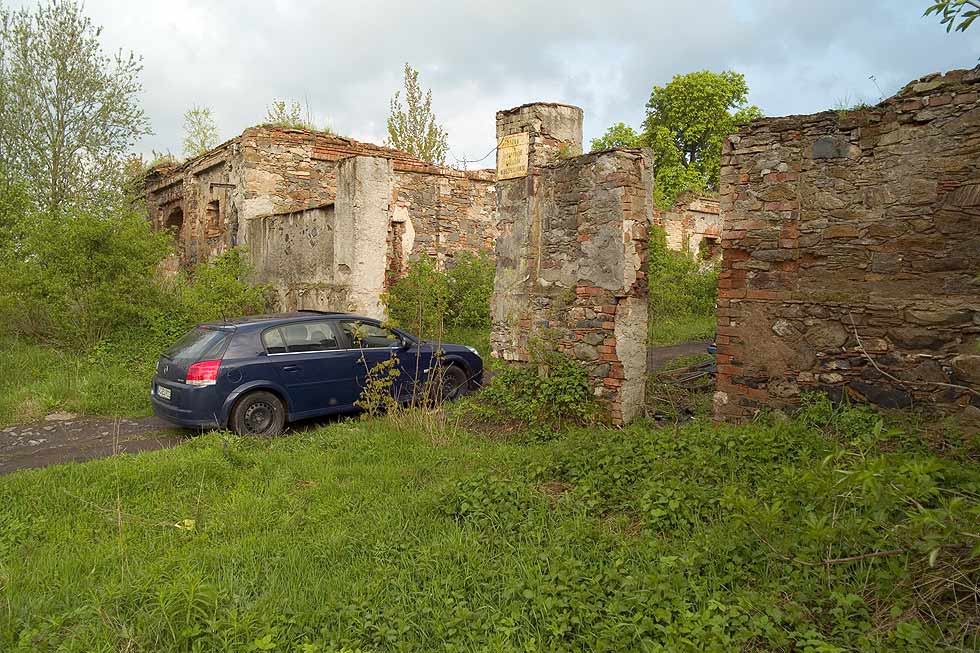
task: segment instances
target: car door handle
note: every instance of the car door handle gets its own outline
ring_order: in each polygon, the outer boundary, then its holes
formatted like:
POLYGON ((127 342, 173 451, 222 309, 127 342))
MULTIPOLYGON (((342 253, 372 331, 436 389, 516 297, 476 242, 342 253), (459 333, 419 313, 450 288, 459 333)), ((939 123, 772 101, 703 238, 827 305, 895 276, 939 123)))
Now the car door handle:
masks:
POLYGON ((296 365, 286 365, 281 369, 285 372, 296 372, 301 370, 300 366, 296 365))

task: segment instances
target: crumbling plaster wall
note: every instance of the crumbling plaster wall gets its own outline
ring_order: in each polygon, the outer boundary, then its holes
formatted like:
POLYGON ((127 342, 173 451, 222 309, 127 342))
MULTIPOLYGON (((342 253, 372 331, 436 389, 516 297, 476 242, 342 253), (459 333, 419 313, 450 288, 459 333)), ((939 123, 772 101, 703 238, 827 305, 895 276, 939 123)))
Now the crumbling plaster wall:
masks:
POLYGON ((746 419, 763 406, 796 404, 802 391, 817 390, 889 407, 928 405, 971 411, 980 405, 980 134, 980 68, 924 77, 874 108, 757 120, 727 140, 722 156, 721 197, 724 254, 718 301, 718 368, 715 414, 720 419, 746 419))
POLYGON ((642 410, 645 378, 647 315, 646 259, 648 226, 652 211, 651 160, 640 150, 618 150, 565 158, 559 152, 580 151, 582 114, 579 108, 562 105, 525 105, 497 115, 497 139, 523 131, 529 131, 528 175, 497 182, 497 205, 500 235, 497 241, 495 286, 492 301, 491 355, 509 361, 529 361, 536 339, 576 359, 588 370, 596 396, 604 402, 614 423, 628 422, 642 410))

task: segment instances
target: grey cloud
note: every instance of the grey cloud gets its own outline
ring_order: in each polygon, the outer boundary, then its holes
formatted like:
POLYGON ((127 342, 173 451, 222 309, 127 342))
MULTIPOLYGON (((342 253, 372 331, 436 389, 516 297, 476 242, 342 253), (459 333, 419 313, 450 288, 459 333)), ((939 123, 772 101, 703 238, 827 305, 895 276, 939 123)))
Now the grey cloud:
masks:
POLYGON ((663 84, 675 74, 701 69, 736 69, 746 74, 751 90, 750 100, 770 115, 813 112, 831 107, 840 99, 877 101, 878 93, 868 76, 874 74, 885 94, 893 93, 904 83, 929 72, 976 65, 978 27, 972 33, 947 35, 935 20, 921 18, 921 4, 884 0, 796 2, 726 0, 625 2, 621 1, 453 2, 303 2, 299 0, 135 3, 112 0, 88 0, 85 7, 96 23, 104 25, 107 46, 134 50, 144 56, 144 103, 156 133, 140 143, 143 150, 179 150, 182 112, 195 102, 212 106, 224 139, 261 120, 274 96, 308 101, 316 116, 328 116, 335 130, 358 138, 382 141, 390 96, 401 86, 401 67, 406 60, 421 70, 423 83, 432 88, 436 112, 449 129, 451 152, 474 159, 494 146, 494 111, 534 100, 565 101, 584 107, 587 140, 615 121, 639 125, 652 84, 663 84))

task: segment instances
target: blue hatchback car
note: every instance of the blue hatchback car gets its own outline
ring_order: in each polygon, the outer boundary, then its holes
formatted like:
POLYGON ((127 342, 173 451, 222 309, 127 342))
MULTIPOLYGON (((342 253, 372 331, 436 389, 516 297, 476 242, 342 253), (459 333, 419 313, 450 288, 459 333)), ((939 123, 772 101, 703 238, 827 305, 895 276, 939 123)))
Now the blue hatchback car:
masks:
POLYGON ((439 399, 453 399, 481 385, 484 362, 473 347, 423 341, 400 329, 386 327, 376 320, 346 313, 303 311, 283 314, 254 316, 198 325, 162 354, 158 362, 150 394, 155 414, 180 426, 229 428, 239 434, 278 435, 289 421, 357 410, 355 405, 364 387, 369 369, 395 356, 399 370, 392 390, 397 400, 408 403, 424 388, 439 387, 439 399))

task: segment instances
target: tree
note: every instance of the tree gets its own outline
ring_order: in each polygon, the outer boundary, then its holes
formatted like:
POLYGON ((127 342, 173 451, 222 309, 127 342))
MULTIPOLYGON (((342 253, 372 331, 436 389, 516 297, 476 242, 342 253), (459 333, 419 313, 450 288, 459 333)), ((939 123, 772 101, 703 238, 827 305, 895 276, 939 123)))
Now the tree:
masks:
POLYGON ((400 91, 395 92, 390 104, 390 114, 387 121, 388 134, 387 145, 404 151, 426 162, 443 166, 448 148, 448 134, 436 121, 436 117, 432 111, 432 94, 430 89, 423 94, 418 82, 418 72, 406 63, 404 69, 404 86, 406 107, 401 106, 400 91))
POLYGON ((757 106, 747 106, 748 88, 743 75, 732 71, 718 73, 700 71, 676 76, 666 86, 654 86, 647 108, 643 139, 655 151, 656 201, 660 207, 670 207, 679 192, 686 190, 698 192, 717 189, 719 177, 721 146, 725 137, 735 132, 739 126, 762 115, 757 106))
POLYGON ((934 13, 941 18, 941 24, 946 25, 946 31, 950 32, 954 27, 958 31, 965 31, 980 14, 980 0, 937 0, 927 8, 923 15, 928 16, 934 13), (959 24, 955 23, 959 18, 959 24))
POLYGON ((594 138, 591 142, 591 151, 594 152, 616 148, 632 148, 641 147, 643 143, 641 134, 636 133, 632 128, 621 122, 608 128, 604 135, 600 138, 594 138))
POLYGON ((2 168, 27 186, 37 207, 56 212, 71 206, 93 206, 119 193, 123 157, 140 136, 149 133, 148 122, 136 99, 140 90, 141 59, 132 54, 105 55, 100 43, 101 27, 94 26, 74 0, 52 0, 31 10, 3 11, 0 17, 0 122, 3 126, 2 168))
POLYGON ((218 143, 218 132, 209 107, 195 106, 184 113, 184 137, 183 142, 184 154, 189 157, 196 157, 214 148, 218 143))

